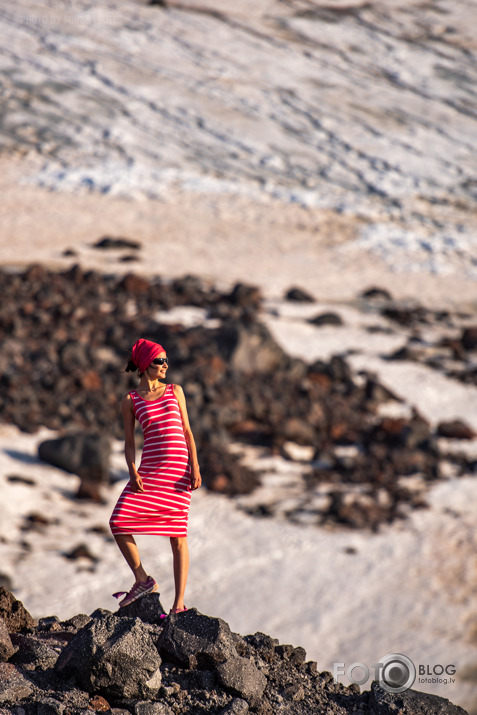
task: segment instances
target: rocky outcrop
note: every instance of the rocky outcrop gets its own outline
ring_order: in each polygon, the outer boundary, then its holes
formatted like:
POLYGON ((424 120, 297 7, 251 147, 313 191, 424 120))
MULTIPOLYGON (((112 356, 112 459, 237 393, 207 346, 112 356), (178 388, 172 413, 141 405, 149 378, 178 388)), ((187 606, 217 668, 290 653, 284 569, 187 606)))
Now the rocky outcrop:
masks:
POLYGON ((195 609, 151 622, 153 608, 159 613, 163 611, 158 595, 150 594, 135 603, 136 617, 98 609, 89 617, 81 614, 61 623, 56 617, 41 620, 28 636, 17 639, 17 652, 6 662, 0 664, 0 707, 16 715, 61 715, 67 712, 110 712, 114 715, 195 715, 208 712, 226 715, 253 713, 260 715, 315 715, 319 712, 341 715, 356 713, 375 715, 391 715, 399 711, 411 715, 466 715, 464 710, 445 699, 410 689, 398 694, 389 693, 374 681, 370 690, 361 692, 357 684, 346 687, 333 679, 331 673, 318 671, 316 661, 307 661, 304 648, 278 644, 278 640, 259 632, 245 637, 233 632, 223 620, 202 614, 195 609), (56 654, 56 662, 45 663, 45 647, 56 654), (146 618, 140 618, 143 605, 146 618))

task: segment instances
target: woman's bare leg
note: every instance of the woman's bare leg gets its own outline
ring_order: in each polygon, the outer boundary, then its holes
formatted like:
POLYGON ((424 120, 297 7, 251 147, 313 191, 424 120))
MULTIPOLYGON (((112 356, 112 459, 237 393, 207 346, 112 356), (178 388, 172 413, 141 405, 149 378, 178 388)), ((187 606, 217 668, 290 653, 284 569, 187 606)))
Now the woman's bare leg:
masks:
POLYGON ((188 574, 189 562, 189 557, 187 537, 170 537, 170 541, 173 553, 173 564, 175 587, 175 597, 172 610, 184 608, 184 596, 188 574))
POLYGON ((137 583, 147 581, 148 576, 142 565, 137 546, 133 536, 129 534, 116 534, 114 537, 120 550, 134 574, 137 583))

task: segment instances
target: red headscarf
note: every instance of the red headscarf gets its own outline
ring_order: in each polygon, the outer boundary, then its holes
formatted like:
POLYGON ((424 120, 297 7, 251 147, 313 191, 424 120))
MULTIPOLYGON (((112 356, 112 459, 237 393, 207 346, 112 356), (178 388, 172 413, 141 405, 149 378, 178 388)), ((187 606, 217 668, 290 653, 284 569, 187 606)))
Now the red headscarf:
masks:
POLYGON ((151 363, 161 352, 165 352, 165 349, 161 345, 145 339, 140 339, 132 346, 132 360, 142 374, 148 368, 151 363))

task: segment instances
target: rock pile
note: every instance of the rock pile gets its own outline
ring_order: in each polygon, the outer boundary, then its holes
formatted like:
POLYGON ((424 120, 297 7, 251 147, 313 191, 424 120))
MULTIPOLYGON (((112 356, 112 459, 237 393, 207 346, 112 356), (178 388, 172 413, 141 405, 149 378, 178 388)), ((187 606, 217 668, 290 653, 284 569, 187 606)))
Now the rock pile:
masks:
POLYGON ((309 364, 285 354, 260 320, 261 293, 255 287, 238 284, 230 294, 207 288, 193 275, 170 282, 145 279, 131 273, 121 278, 75 268, 58 274, 36 265, 23 273, 0 272, 0 291, 10 299, 0 304, 0 418, 30 432, 43 425, 58 431, 88 432, 41 446, 40 456, 83 477, 80 496, 99 497, 93 485, 107 478, 108 437, 122 437, 120 401, 123 394, 137 385, 136 377, 124 371, 129 348, 140 335, 165 345, 170 359, 169 380, 183 385, 206 487, 229 494, 248 494, 259 484, 259 475, 241 465, 228 449, 231 440, 260 445, 290 458, 290 442, 314 450, 314 470, 307 479, 308 489, 320 491, 320 506, 313 512, 317 524, 330 520, 351 526, 373 528, 402 514, 402 505, 422 506, 422 497, 407 486, 406 477, 419 474, 426 483, 439 478, 439 456, 434 432, 421 416, 396 420, 378 418, 378 405, 395 397, 370 374, 359 385, 342 355, 309 364), (156 312, 181 305, 199 306, 214 323, 187 328, 177 324, 163 324, 156 312), (88 463, 81 459, 87 445, 88 463), (324 501, 322 486, 329 485, 324 501))
POLYGON ((464 715, 466 711, 442 698, 412 690, 397 694, 388 693, 374 680, 370 691, 361 692, 358 685, 345 686, 334 680, 330 672, 319 672, 315 661, 307 661, 304 648, 278 644, 278 640, 260 632, 244 637, 232 631, 222 619, 201 614, 195 609, 160 620, 162 608, 158 594, 150 594, 115 613, 98 608, 89 616, 81 614, 62 622, 53 616, 34 621, 9 592, 0 588, 0 607, 5 617, 0 619, 0 712, 16 715, 74 715, 107 712, 112 715, 196 715, 203 713, 242 715, 249 712, 266 715, 279 713, 311 715, 322 712, 338 715, 353 713, 389 715, 398 711, 411 715, 464 715), (23 612, 23 620, 8 618, 8 608, 23 612))

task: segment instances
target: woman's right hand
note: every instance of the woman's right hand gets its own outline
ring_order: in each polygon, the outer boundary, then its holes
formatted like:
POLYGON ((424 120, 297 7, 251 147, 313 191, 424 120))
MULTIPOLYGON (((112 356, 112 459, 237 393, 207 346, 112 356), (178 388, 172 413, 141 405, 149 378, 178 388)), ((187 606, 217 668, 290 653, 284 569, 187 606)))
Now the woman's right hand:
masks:
POLYGON ((130 477, 130 485, 133 492, 138 493, 144 493, 144 489, 142 480, 139 474, 130 477))

